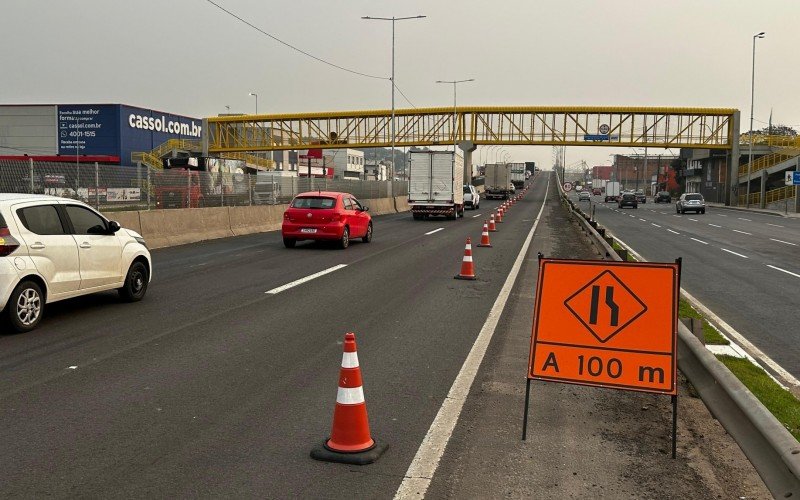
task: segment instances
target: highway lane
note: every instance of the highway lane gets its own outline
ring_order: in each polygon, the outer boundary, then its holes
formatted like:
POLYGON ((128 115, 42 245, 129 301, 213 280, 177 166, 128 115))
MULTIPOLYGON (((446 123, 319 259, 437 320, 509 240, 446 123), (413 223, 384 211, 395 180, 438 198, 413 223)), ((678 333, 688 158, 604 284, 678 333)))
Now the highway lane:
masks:
MULTIPOLYGON (((103 294, 55 305, 40 329, 28 335, 0 336, 0 388, 3 453, 3 493, 11 496, 41 494, 99 496, 178 496, 254 494, 277 497, 286 492, 305 497, 348 496, 354 487, 335 465, 310 461, 307 453, 329 433, 344 332, 356 331, 374 436, 390 443, 393 451, 359 478, 356 491, 364 497, 392 496, 486 317, 539 207, 532 198, 514 209, 493 239, 494 249, 474 249, 478 281, 468 282, 453 280, 460 267, 466 235, 478 241, 482 225, 471 211, 461 220, 413 221, 408 213, 377 217, 375 239, 370 245, 356 242, 344 252, 325 245, 303 244, 292 250, 284 249, 277 232, 154 251, 155 277, 146 300, 138 304, 118 304, 114 294, 103 294), (277 295, 265 294, 269 290, 339 264, 348 266, 277 295)), ((483 201, 481 215, 499 203, 483 201)), ((546 183, 537 182, 539 204, 546 183)))
MULTIPOLYGON (((670 261, 683 256, 682 286, 771 358, 795 377, 800 377, 800 335, 795 316, 800 304, 800 262, 797 258, 797 250, 800 245, 800 220, 709 207, 705 214, 676 214, 674 204, 640 204, 638 209, 618 209, 615 204, 595 203, 595 219, 648 260, 670 261)), ((587 207, 590 203, 580 202, 587 207)))
MULTIPOLYGON (((0 336, 0 435, 3 496, 109 497, 245 496, 322 498, 391 497, 398 487, 475 340, 541 206, 547 179, 541 176, 526 199, 513 208, 498 232, 492 234, 493 249, 474 248, 477 281, 453 280, 460 267, 465 237, 480 238, 482 216, 499 202, 485 202, 482 209, 457 221, 413 221, 408 213, 376 217, 376 237, 370 245, 356 242, 344 252, 325 245, 303 244, 292 250, 283 249, 279 233, 259 234, 155 251, 156 273, 148 297, 139 304, 119 304, 112 293, 62 303, 51 310, 39 330, 26 335, 0 336), (330 431, 344 331, 356 331, 373 436, 391 446, 378 463, 362 468, 312 461, 307 455, 330 431), (338 265, 347 266, 274 295, 265 292, 338 265)), ((654 443, 640 443, 644 430, 628 431, 652 396, 572 390, 554 385, 536 392, 548 410, 534 414, 531 426, 539 444, 564 453, 559 459, 581 461, 587 448, 557 437, 585 432, 595 456, 603 456, 610 442, 617 451, 571 485, 579 493, 582 482, 605 484, 626 492, 641 491, 642 477, 627 472, 643 453, 653 453, 665 436, 661 425, 647 425, 654 443), (585 413, 604 409, 602 422, 584 421, 585 413), (583 411, 581 420, 564 418, 583 411)), ((695 419, 681 420, 681 461, 651 460, 643 471, 649 475, 654 467, 695 496, 708 496, 721 483, 731 483, 718 491, 748 492, 759 483, 750 467, 695 400, 681 399, 695 419), (696 430, 713 440, 714 454, 692 435, 696 430), (719 445, 730 451, 721 464, 715 456, 719 445)), ((520 317, 529 322, 536 249, 579 257, 563 245, 574 238, 558 203, 551 198, 551 209, 562 216, 545 218, 551 230, 537 235, 526 259, 528 275, 517 284, 511 318, 502 319, 500 347, 509 343, 501 338, 515 332, 511 353, 492 357, 485 370, 513 369, 522 388, 529 326, 520 327, 520 317)), ((503 399, 505 420, 465 417, 467 424, 458 434, 477 432, 495 455, 502 458, 504 444, 488 439, 500 429, 518 429, 519 389, 513 399, 503 399)), ((551 463, 530 461, 521 470, 546 470, 538 480, 549 487, 565 472, 551 463)), ((651 415, 660 423, 668 420, 667 405, 654 405, 651 415)), ((514 461, 529 456, 528 447, 517 447, 514 461)), ((483 491, 503 491, 502 483, 483 484, 483 491)), ((459 454, 442 458, 449 468, 460 462, 459 454)))

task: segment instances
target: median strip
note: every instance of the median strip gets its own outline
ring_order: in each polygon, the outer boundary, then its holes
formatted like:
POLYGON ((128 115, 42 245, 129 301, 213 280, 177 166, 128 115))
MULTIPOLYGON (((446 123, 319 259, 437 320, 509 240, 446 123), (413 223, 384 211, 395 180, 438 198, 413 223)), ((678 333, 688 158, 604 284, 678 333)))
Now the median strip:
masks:
POLYGON ((265 294, 270 294, 274 295, 314 279, 333 272, 348 266, 344 264, 338 265, 313 274, 265 292, 265 294))

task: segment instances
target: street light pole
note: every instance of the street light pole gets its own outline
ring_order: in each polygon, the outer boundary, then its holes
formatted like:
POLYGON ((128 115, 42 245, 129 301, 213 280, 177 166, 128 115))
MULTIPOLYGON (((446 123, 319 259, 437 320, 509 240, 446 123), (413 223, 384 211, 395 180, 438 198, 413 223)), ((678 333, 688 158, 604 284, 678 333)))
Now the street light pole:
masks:
POLYGON ((472 82, 476 80, 472 79, 462 79, 464 80, 445 81, 439 80, 435 82, 438 84, 452 84, 453 86, 454 103, 453 116, 453 137, 454 155, 456 154, 457 142, 457 131, 458 127, 457 116, 457 84, 459 83, 472 82))
POLYGON ((257 93, 250 92, 249 95, 255 97, 255 113, 257 116, 258 112, 258 97, 257 93))
POLYGON ((755 61, 755 54, 756 38, 765 38, 765 33, 763 31, 753 36, 752 51, 751 93, 751 108, 750 119, 749 142, 748 169, 746 183, 747 183, 746 190, 746 207, 749 208, 750 202, 750 187, 751 179, 750 179, 752 168, 752 157, 753 135, 754 95, 754 83, 755 61))
POLYGON ((380 17, 362 16, 362 19, 367 20, 392 21, 392 72, 390 81, 392 90, 391 97, 391 147, 392 168, 390 180, 394 180, 395 162, 395 144, 396 140, 395 127, 395 22, 398 21, 424 18, 427 16, 421 15, 416 16, 400 17, 380 17))

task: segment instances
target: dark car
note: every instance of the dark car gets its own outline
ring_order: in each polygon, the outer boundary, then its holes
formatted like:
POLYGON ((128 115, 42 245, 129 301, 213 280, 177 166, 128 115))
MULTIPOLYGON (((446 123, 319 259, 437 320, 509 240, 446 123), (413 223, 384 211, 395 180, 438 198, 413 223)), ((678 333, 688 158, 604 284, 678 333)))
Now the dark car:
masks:
POLYGON ((340 248, 348 248, 351 238, 361 238, 363 242, 368 243, 372 240, 373 228, 371 217, 366 211, 370 210, 349 193, 319 191, 303 193, 296 196, 284 213, 282 232, 284 244, 288 249, 294 247, 296 242, 302 240, 319 240, 338 241, 340 248))
POLYGON ((638 203, 646 203, 646 196, 643 191, 639 190, 635 192, 635 195, 638 203))
POLYGON ((665 202, 667 203, 671 203, 671 196, 669 192, 667 191, 659 191, 655 196, 654 198, 654 202, 657 203, 665 202))
POLYGON ((635 193, 626 192, 620 195, 618 199, 618 208, 624 208, 625 206, 629 206, 634 208, 638 208, 638 201, 635 193))

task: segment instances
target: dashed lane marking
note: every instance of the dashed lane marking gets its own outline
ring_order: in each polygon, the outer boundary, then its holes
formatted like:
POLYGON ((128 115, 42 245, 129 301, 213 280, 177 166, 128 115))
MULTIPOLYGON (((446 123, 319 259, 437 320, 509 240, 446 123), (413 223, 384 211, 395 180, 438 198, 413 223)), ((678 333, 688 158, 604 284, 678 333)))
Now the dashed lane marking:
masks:
POLYGON ((777 227, 782 228, 785 226, 769 223, 765 223, 769 226, 777 227))
POLYGON ((431 235, 435 233, 443 230, 445 228, 441 227, 434 230, 430 231, 424 234, 427 235, 431 235))
POLYGON ((687 218, 688 220, 697 222, 699 220, 691 218, 687 218))
POLYGON ((690 239, 705 245, 708 245, 708 243, 704 241, 692 237, 690 239))
POLYGON ((723 248, 721 248, 722 251, 738 256, 742 258, 748 259, 749 257, 745 255, 739 253, 723 248))
POLYGON ((771 265, 767 265, 767 267, 768 267, 793 276, 799 278, 800 278, 800 274, 795 273, 778 267, 771 265))
POLYGON ((719 228, 723 227, 715 224, 709 223, 708 225, 714 227, 719 228))
POLYGON ((741 218, 741 217, 737 219, 750 222, 752 222, 752 220, 744 218, 741 218))
POLYGON ((660 229, 661 226, 657 224, 653 223, 650 224, 656 227, 659 227, 660 229))
POLYGON ((647 222, 645 219, 641 218, 638 219, 643 222, 647 222))
POLYGON ((679 235, 680 235, 680 233, 671 229, 668 229, 666 230, 674 234, 679 235))
POLYGON ((313 274, 265 292, 265 294, 270 294, 274 295, 312 280, 327 274, 334 272, 348 266, 345 264, 341 264, 336 266, 335 266, 313 274))
POLYGON ((785 241, 777 239, 771 238, 770 239, 770 240, 788 245, 795 246, 797 246, 797 244, 795 243, 785 241))
POLYGON ((472 218, 476 218, 481 216, 483 214, 475 214, 477 215, 473 215, 472 218))
POLYGON ((739 230, 733 229, 733 231, 739 233, 747 235, 752 235, 752 233, 747 232, 739 230))

